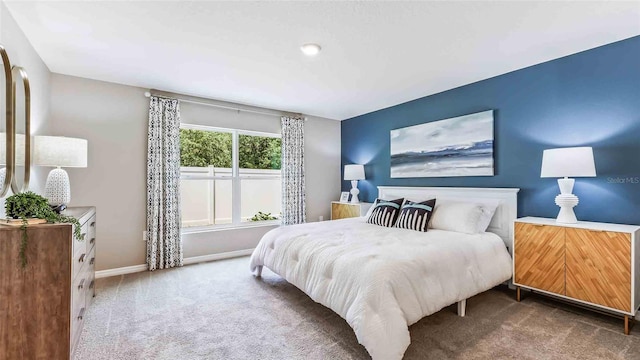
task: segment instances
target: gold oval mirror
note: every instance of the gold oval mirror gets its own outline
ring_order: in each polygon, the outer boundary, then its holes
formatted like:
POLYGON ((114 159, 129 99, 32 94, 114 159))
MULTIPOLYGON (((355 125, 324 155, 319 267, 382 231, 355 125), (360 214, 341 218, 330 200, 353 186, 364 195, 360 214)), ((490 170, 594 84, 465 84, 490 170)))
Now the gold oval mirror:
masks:
POLYGON ((13 129, 14 119, 13 121, 12 80, 12 70, 7 52, 4 47, 0 44, 0 56, 4 71, 0 73, 3 78, 5 85, 4 87, 0 86, 0 99, 5 99, 5 102, 0 101, 0 113, 5 114, 4 122, 0 121, 0 197, 4 197, 11 185, 11 180, 13 176, 14 144, 12 140, 13 129))
POLYGON ((12 141, 15 146, 15 156, 13 164, 13 176, 11 182, 11 188, 13 193, 18 193, 27 191, 29 187, 31 159, 30 112, 30 86, 28 77, 25 70, 21 67, 15 65, 12 69, 12 101, 14 124, 13 138, 12 141))

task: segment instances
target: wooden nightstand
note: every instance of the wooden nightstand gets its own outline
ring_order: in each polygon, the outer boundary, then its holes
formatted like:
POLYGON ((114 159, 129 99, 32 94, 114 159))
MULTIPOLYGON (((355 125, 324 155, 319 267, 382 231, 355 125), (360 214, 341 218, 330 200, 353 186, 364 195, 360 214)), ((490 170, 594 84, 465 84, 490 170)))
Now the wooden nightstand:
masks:
POLYGON ((331 202, 331 219, 334 220, 348 218, 365 216, 368 210, 372 205, 372 203, 366 203, 362 202, 358 203, 346 203, 335 201, 331 202))
POLYGON ((515 220, 513 270, 513 281, 517 288, 517 300, 520 301, 520 287, 525 288, 591 306, 624 316, 624 333, 629 334, 629 325, 640 305, 640 268, 635 256, 640 250, 637 238, 640 233, 640 226, 587 222, 579 222, 575 224, 561 224, 552 219, 528 217, 515 220))

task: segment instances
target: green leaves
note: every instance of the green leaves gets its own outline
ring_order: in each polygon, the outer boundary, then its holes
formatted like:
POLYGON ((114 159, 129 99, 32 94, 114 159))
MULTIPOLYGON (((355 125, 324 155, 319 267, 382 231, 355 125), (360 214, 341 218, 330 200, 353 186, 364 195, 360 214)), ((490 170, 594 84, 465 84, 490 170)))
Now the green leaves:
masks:
MULTIPOLYGON (((188 167, 211 167, 232 168, 232 133, 187 129, 180 129, 180 138, 181 166, 188 167)), ((238 138, 239 142, 239 167, 245 169, 281 169, 281 138, 247 135, 240 134, 238 138)))
POLYGON ((250 219, 252 220, 250 221, 260 221, 273 220, 277 220, 277 217, 271 215, 271 213, 264 213, 260 211, 250 219))
POLYGON ((23 217, 30 218, 39 218, 46 219, 47 211, 51 211, 50 207, 46 199, 30 191, 10 196, 6 199, 5 204, 6 215, 15 219, 18 219, 23 217))
POLYGON ((5 208, 6 216, 11 218, 23 220, 21 226, 22 232, 22 239, 19 254, 23 268, 27 266, 26 249, 28 243, 27 230, 27 219, 32 218, 44 219, 51 223, 70 223, 74 225, 74 237, 79 240, 82 240, 81 231, 81 226, 76 218, 59 214, 53 211, 45 198, 30 191, 8 196, 5 201, 5 208))
POLYGON ((211 165, 215 167, 230 168, 232 160, 232 134, 230 133, 205 131, 201 130, 181 129, 180 136, 181 166, 192 167, 206 167, 211 165))
POLYGON ((239 167, 245 169, 281 169, 281 139, 277 138, 245 135, 239 135, 239 167))

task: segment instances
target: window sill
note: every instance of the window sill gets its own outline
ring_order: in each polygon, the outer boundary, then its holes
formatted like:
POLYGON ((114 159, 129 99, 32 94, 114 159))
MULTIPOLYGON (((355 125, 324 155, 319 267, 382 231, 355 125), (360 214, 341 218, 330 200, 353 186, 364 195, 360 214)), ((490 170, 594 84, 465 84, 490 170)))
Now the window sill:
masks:
POLYGON ((181 229, 181 234, 187 234, 209 232, 245 229, 249 228, 264 227, 272 227, 281 225, 281 220, 272 220, 270 221, 249 222, 238 224, 231 224, 190 227, 184 228, 181 229))

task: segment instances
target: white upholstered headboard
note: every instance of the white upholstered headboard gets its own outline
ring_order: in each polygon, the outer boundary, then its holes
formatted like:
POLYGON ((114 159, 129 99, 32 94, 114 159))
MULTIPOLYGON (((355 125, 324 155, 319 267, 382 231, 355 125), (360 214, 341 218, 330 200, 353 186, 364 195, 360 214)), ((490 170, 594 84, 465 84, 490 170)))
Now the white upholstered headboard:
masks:
POLYGON ((399 198, 404 198, 414 201, 423 201, 431 198, 470 202, 482 203, 483 201, 498 202, 498 206, 487 231, 494 233, 500 236, 508 247, 510 253, 512 253, 513 227, 513 222, 517 217, 517 198, 518 188, 467 188, 445 187, 408 187, 378 186, 378 197, 387 200, 399 198))

